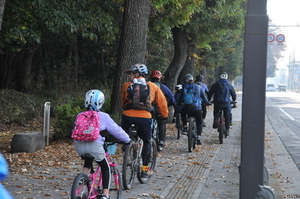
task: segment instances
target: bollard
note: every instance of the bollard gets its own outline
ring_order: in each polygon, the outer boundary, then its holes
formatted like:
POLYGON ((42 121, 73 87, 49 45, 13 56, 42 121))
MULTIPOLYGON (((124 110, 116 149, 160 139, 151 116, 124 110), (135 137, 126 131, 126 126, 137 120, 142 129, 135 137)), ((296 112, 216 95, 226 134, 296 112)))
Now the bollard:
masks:
POLYGON ((46 146, 50 145, 49 144, 49 139, 50 123, 50 107, 51 103, 50 102, 46 102, 44 105, 44 111, 43 126, 43 134, 44 138, 46 136, 47 141, 46 142, 46 146))

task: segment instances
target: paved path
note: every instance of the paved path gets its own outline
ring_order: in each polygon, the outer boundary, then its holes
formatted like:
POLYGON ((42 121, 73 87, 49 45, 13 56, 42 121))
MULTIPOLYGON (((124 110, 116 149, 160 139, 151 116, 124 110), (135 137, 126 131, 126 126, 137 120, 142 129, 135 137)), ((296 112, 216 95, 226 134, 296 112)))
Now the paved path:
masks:
MULTIPOLYGON (((178 141, 176 129, 174 124, 169 124, 168 129, 167 144, 165 150, 159 153, 156 169, 152 178, 148 184, 140 184, 136 178, 132 190, 123 191, 123 199, 161 198, 172 199, 228 199, 230 198, 235 199, 239 198, 239 185, 240 179, 238 165, 240 163, 241 135, 241 95, 238 95, 238 108, 233 110, 233 126, 231 127, 230 136, 224 140, 224 144, 220 145, 218 142, 218 135, 216 130, 212 128, 212 107, 209 108, 206 121, 207 127, 203 128, 203 144, 197 147, 195 151, 191 153, 187 153, 187 136, 182 136, 178 141)), ((74 176, 80 171, 79 162, 67 160, 70 166, 53 168, 49 167, 35 167, 29 171, 19 174, 13 172, 4 184, 14 196, 17 199, 39 199, 43 198, 56 199, 60 198, 65 199, 69 198, 69 194, 74 176)), ((269 184, 274 190, 276 199, 287 198, 300 198, 299 184, 300 172, 285 148, 273 127, 277 122, 270 120, 266 116, 266 164, 270 173, 269 184)))

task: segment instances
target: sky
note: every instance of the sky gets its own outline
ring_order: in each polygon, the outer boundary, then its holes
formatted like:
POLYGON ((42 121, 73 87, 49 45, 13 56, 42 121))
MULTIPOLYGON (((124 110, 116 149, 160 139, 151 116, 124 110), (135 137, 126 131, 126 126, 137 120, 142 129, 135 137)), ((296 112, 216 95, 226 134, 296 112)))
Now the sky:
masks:
POLYGON ((281 27, 278 33, 284 35, 287 48, 286 52, 283 54, 284 58, 280 60, 277 66, 279 68, 285 67, 289 62, 289 57, 294 54, 296 61, 300 61, 300 13, 299 9, 300 5, 300 0, 267 0, 267 13, 270 19, 275 25, 280 26, 286 26, 284 25, 293 26, 299 26, 297 27, 281 27))

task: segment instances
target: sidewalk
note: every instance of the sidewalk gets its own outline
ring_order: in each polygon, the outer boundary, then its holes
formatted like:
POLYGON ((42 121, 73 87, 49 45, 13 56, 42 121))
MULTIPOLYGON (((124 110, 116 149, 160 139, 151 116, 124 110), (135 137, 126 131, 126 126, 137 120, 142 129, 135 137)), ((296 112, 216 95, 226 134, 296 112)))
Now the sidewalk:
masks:
MULTIPOLYGON (((241 121, 242 95, 238 93, 238 107, 232 110, 233 116, 233 125, 231 128, 229 137, 225 139, 223 145, 219 144, 217 130, 212 128, 212 107, 209 107, 206 121, 207 127, 203 128, 203 144, 199 146, 191 153, 187 152, 187 136, 182 135, 178 141, 177 136, 177 131, 174 124, 168 124, 168 132, 166 146, 164 150, 158 154, 157 162, 155 172, 152 178, 148 184, 140 184, 136 178, 131 190, 123 191, 123 199, 130 199, 156 198, 175 199, 238 199, 240 178, 238 167, 240 163, 241 135, 241 121)), ((74 156, 74 160, 66 160, 70 166, 68 167, 50 168, 52 167, 28 168, 25 175, 15 173, 11 173, 9 178, 4 182, 4 186, 14 195, 15 199, 66 199, 70 198, 71 185, 74 178, 80 170, 78 158, 74 156), (33 178, 38 172, 38 178, 33 178), (43 173, 38 171, 43 169, 43 173)), ((269 170, 269 185, 274 189, 275 195, 275 199, 292 198, 300 198, 300 173, 298 168, 282 143, 281 139, 284 139, 284 135, 289 133, 287 127, 279 123, 275 117, 270 120, 266 115, 265 155, 266 153, 266 165, 269 170)), ((266 103, 267 114, 272 114, 272 110, 266 103)), ((119 169, 121 172, 121 162, 122 158, 119 158, 119 169)))

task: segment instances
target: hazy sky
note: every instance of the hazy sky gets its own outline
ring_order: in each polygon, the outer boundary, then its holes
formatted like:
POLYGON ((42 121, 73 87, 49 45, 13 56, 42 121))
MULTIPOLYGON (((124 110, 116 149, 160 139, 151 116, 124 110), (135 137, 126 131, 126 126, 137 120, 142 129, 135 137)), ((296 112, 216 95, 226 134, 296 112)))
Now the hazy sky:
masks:
POLYGON ((298 27, 281 27, 281 31, 279 31, 279 34, 284 34, 287 47, 287 51, 284 54, 285 58, 282 59, 279 64, 281 68, 282 67, 287 64, 288 64, 290 55, 295 53, 296 61, 300 61, 300 14, 299 10, 300 4, 300 0, 267 0, 267 12, 269 17, 275 25, 282 26, 283 25, 295 26, 299 25, 298 27))

